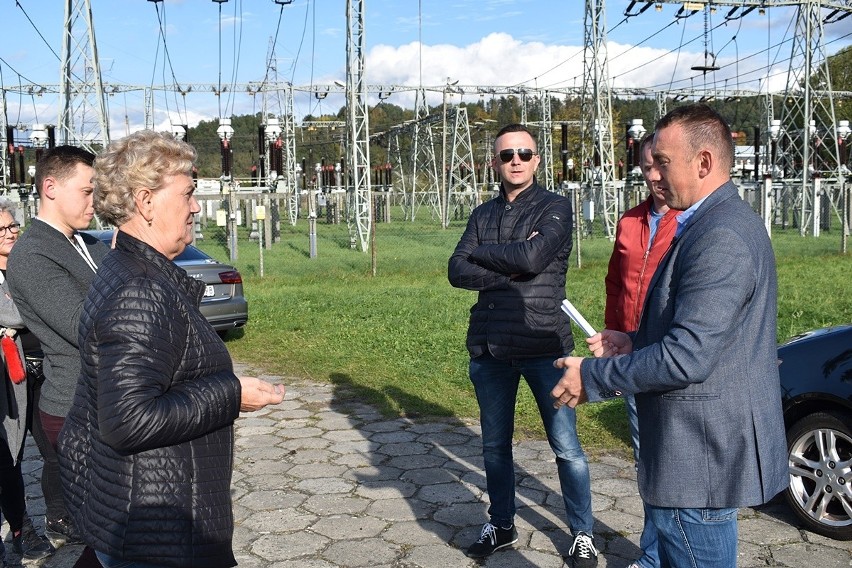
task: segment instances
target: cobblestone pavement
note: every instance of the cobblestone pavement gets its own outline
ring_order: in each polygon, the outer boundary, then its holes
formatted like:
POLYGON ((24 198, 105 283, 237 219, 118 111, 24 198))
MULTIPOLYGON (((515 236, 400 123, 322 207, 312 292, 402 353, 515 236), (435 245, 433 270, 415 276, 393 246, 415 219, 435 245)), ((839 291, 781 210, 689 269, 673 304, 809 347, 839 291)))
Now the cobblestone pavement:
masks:
MULTIPOLYGON (((452 420, 386 419, 374 408, 355 399, 346 377, 333 377, 333 384, 316 384, 266 376, 270 380, 288 385, 284 403, 238 419, 233 491, 236 522, 234 548, 241 568, 321 568, 344 567, 398 568, 467 567, 505 568, 560 567, 570 546, 552 451, 544 441, 524 441, 515 446, 519 543, 478 562, 467 558, 462 552, 477 536, 487 510, 478 424, 452 420)), ((770 566, 827 568, 852 566, 852 543, 833 541, 798 528, 784 502, 776 502, 758 509, 743 509, 740 515, 739 567, 770 566)), ((632 464, 618 457, 599 457, 591 462, 595 539, 601 568, 624 568, 639 555, 638 540, 642 525, 642 509, 632 464)), ((34 446, 28 446, 24 466, 30 512, 39 528, 43 521, 44 506, 38 481, 41 464, 34 446)), ((80 546, 65 546, 43 564, 44 568, 70 568, 80 553, 80 546)), ((407 401, 405 393, 383 391, 404 409, 407 401)))

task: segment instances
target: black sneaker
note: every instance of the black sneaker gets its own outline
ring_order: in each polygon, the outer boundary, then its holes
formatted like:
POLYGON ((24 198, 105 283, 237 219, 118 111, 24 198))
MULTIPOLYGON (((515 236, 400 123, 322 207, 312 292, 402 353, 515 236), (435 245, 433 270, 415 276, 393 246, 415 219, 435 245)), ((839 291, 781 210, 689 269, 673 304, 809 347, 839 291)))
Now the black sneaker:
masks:
POLYGON ((479 539, 470 546, 466 552, 467 556, 473 558, 480 558, 485 557, 502 548, 510 546, 518 541, 518 536, 517 531, 514 525, 509 528, 502 528, 494 526, 490 522, 483 525, 479 539))
POLYGON ((50 541, 52 545, 56 548, 66 545, 83 544, 83 540, 77 531, 73 523, 69 519, 47 519, 45 529, 45 535, 50 541))
POLYGON ((22 557, 22 562, 27 563, 37 561, 50 556, 55 550, 47 538, 38 534, 31 521, 28 517, 25 517, 23 526, 21 532, 16 536, 12 536, 12 544, 14 552, 22 557))
POLYGON ((574 539, 571 549, 569 551, 569 556, 572 558, 573 568, 593 568, 597 566, 598 561, 597 557, 598 553, 593 543, 593 537, 590 536, 583 532, 578 532, 574 539))

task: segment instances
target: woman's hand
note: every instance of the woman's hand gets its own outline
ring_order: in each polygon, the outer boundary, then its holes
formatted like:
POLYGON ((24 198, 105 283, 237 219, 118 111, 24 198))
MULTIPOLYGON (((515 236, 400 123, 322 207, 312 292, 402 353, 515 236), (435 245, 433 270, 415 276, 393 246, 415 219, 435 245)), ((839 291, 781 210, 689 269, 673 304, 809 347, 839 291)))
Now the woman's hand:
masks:
POLYGON ((253 377, 239 377, 241 388, 241 401, 240 408, 241 412, 254 412, 268 405, 278 404, 283 401, 285 390, 285 386, 278 384, 274 385, 266 381, 253 377))

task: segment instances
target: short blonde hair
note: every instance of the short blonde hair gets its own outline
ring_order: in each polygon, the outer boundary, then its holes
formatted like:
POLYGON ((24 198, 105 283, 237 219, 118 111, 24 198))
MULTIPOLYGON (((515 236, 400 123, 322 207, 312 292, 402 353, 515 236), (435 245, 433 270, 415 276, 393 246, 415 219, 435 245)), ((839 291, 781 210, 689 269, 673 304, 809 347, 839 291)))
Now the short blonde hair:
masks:
POLYGON ((162 188, 168 176, 185 174, 190 176, 197 154, 193 147, 186 143, 175 139, 169 134, 143 130, 111 143, 106 149, 96 157, 94 164, 94 205, 96 214, 104 222, 118 227, 137 214, 134 198, 138 190, 145 188, 156 192, 162 188))

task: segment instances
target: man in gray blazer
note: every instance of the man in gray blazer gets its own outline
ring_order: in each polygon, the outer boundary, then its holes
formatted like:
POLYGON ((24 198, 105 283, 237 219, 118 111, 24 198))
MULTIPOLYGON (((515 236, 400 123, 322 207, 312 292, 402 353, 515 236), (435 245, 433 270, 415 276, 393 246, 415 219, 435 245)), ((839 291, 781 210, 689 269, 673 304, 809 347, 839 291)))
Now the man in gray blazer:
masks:
POLYGON ((81 366, 77 336, 82 305, 99 264, 110 248, 97 239, 78 232, 88 228, 94 216, 92 179, 94 155, 83 149, 71 146, 58 146, 47 151, 37 163, 35 181, 40 200, 39 216, 32 220, 9 255, 7 276, 12 296, 26 325, 40 341, 44 354, 43 370, 46 381, 35 392, 32 433, 44 461, 42 484, 46 509, 45 533, 55 546, 81 542, 64 505, 60 489, 58 463, 55 451, 57 437, 71 406, 81 366))
POLYGON ((776 354, 776 272, 773 252, 761 220, 739 197, 729 175, 733 160, 732 132, 721 116, 704 104, 677 107, 658 122, 653 147, 655 178, 671 208, 683 211, 670 249, 651 280, 638 330, 631 334, 605 330, 587 340, 597 359, 566 357, 555 362, 565 373, 552 393, 557 408, 624 394, 635 394, 639 416, 640 440, 638 479, 640 493, 659 532, 662 566, 735 567, 737 556, 737 508, 765 503, 787 485, 786 449, 776 354))

